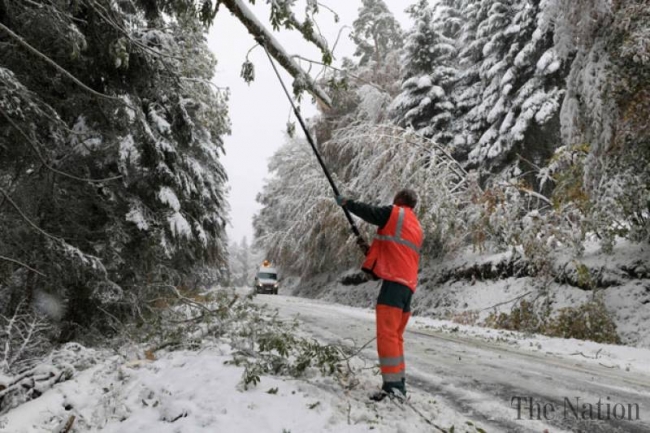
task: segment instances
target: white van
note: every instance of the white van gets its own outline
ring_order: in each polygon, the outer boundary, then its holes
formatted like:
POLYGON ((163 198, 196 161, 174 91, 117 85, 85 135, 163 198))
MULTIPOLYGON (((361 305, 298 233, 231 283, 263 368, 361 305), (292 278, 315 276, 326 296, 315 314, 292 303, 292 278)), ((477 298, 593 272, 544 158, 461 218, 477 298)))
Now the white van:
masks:
POLYGON ((266 260, 259 269, 255 277, 254 285, 256 293, 260 294, 264 293, 273 294, 278 294, 278 287, 279 289, 277 269, 273 268, 266 260))

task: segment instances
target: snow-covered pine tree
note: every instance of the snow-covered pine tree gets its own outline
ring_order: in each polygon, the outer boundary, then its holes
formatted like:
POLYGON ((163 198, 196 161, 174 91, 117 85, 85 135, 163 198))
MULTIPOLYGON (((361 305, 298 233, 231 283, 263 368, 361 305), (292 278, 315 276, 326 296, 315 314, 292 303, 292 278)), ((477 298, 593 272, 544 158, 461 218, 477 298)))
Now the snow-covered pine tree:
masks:
POLYGON ((244 236, 239 243, 235 242, 231 242, 229 249, 229 284, 236 287, 251 287, 259 267, 268 257, 266 253, 262 250, 257 248, 254 244, 248 242, 248 238, 244 236))
POLYGON ((567 148, 559 150, 556 160, 562 161, 566 155, 578 149, 586 153, 585 159, 565 165, 564 169, 549 167, 554 173, 552 178, 561 184, 570 178, 571 170, 578 171, 582 176, 575 176, 572 187, 587 202, 589 206, 574 206, 581 211, 585 230, 597 233, 606 251, 611 251, 617 236, 625 236, 638 241, 648 241, 650 236, 650 141, 645 114, 650 108, 650 32, 650 12, 645 1, 627 0, 612 2, 606 0, 566 2, 558 0, 548 0, 543 3, 542 25, 554 31, 555 49, 559 58, 570 63, 566 92, 561 111, 561 133, 567 148), (590 20, 582 19, 586 14, 590 20))
POLYGON ((454 1, 448 0, 438 3, 436 9, 430 8, 427 0, 422 0, 407 9, 416 24, 407 36, 402 62, 403 74, 402 92, 394 99, 390 107, 391 115, 397 124, 404 127, 410 127, 442 144, 448 144, 453 138, 448 126, 453 116, 454 107, 450 97, 457 73, 455 66, 456 49, 455 42, 460 26, 458 11, 454 7, 454 1))
POLYGON ((62 339, 70 338, 79 330, 105 326, 119 317, 143 312, 146 299, 161 291, 161 283, 194 286, 198 268, 210 269, 200 277, 214 278, 225 261, 224 228, 227 211, 224 195, 225 174, 218 160, 222 145, 220 137, 229 130, 224 96, 214 90, 210 82, 215 62, 205 46, 204 28, 194 10, 181 4, 159 3, 158 16, 139 3, 128 4, 103 1, 43 4, 10 0, 3 3, 0 42, 8 47, 0 57, 0 138, 0 225, 12 228, 0 232, 0 295, 4 314, 12 312, 24 297, 37 310, 42 291, 51 299, 38 312, 63 323, 62 339))
MULTIPOLYGON (((41 3, 7 0, 0 3, 0 62, 0 212, 0 223, 13 229, 0 233, 0 299, 10 314, 23 296, 33 300, 36 287, 51 294, 71 331, 60 338, 69 338, 83 324, 85 329, 129 315, 141 317, 147 301, 169 284, 193 288, 199 280, 210 281, 226 270, 224 172, 218 160, 222 145, 220 136, 228 132, 226 95, 210 83, 215 62, 206 47, 203 34, 222 4, 229 9, 256 38, 263 38, 270 54, 296 79, 298 90, 307 90, 327 106, 331 101, 247 7, 247 0, 149 1, 118 2, 107 0, 41 3)), ((317 2, 309 1, 303 18, 296 18, 294 1, 271 1, 271 27, 296 30, 307 40, 321 49, 324 63, 332 61, 329 48, 312 20, 319 8, 317 2)))
POLYGON ((490 2, 479 0, 465 0, 461 6, 460 10, 463 21, 457 42, 459 47, 458 56, 458 65, 459 69, 456 81, 452 91, 452 97, 455 107, 455 118, 452 124, 452 131, 454 135, 453 145, 451 150, 454 156, 461 161, 465 161, 471 149, 467 143, 474 143, 476 134, 482 129, 479 122, 468 122, 465 114, 481 102, 481 95, 484 88, 480 73, 483 56, 483 47, 487 42, 487 37, 484 32, 478 32, 478 25, 485 20, 489 12, 490 2))
MULTIPOLYGON (((480 96, 480 102, 469 110, 463 117, 463 125, 468 125, 472 133, 467 135, 467 147, 472 149, 469 155, 469 163, 484 170, 504 172, 504 177, 516 176, 536 165, 543 166, 560 144, 558 128, 560 102, 563 95, 564 75, 563 63, 557 56, 553 47, 552 33, 539 27, 539 1, 529 0, 490 0, 485 6, 489 5, 488 14, 477 28, 477 38, 484 41, 479 70, 481 91, 473 94, 480 96)), ((532 184, 535 176, 527 175, 526 180, 532 184)))
POLYGON ((169 55, 183 60, 174 62, 173 68, 160 62, 151 69, 147 81, 157 83, 153 89, 142 87, 132 98, 143 111, 125 119, 129 124, 131 133, 120 138, 120 160, 133 182, 126 185, 129 205, 127 218, 131 223, 130 230, 137 229, 151 241, 155 240, 161 255, 155 259, 158 265, 165 265, 182 270, 187 276, 203 272, 205 267, 214 269, 224 267, 226 262, 225 227, 228 209, 224 188, 226 176, 219 159, 223 144, 220 137, 229 130, 225 106, 225 96, 213 88, 210 82, 216 62, 205 44, 203 30, 197 22, 179 20, 165 33, 158 31, 145 37, 153 37, 168 50, 169 55), (170 78, 169 71, 175 72, 170 78))

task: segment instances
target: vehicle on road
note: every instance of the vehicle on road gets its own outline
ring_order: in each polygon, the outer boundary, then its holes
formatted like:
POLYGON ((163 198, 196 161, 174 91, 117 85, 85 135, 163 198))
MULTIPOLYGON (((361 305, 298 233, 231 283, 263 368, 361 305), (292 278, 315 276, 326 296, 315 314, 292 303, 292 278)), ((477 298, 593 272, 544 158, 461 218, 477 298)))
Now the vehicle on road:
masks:
POLYGON ((256 293, 261 294, 278 294, 279 285, 278 278, 278 274, 276 268, 272 267, 270 263, 265 260, 259 269, 255 277, 254 286, 256 293))

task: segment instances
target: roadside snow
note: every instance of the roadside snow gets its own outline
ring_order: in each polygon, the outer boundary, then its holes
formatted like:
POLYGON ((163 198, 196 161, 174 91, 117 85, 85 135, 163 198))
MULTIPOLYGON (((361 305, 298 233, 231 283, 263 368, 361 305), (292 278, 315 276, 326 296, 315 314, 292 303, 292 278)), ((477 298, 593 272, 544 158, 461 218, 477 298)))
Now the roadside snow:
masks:
MULTIPOLYGON (((323 377, 316 369, 308 370, 302 378, 260 375, 260 383, 244 388, 242 380, 245 368, 229 364, 235 352, 227 338, 219 339, 207 336, 196 351, 157 352, 155 360, 141 359, 144 348, 130 344, 120 349, 120 355, 97 352, 98 363, 0 417, 0 433, 47 433, 64 431, 66 423, 73 421, 69 433, 94 432, 121 433, 194 433, 227 431, 231 433, 266 432, 362 432, 366 431, 412 433, 431 430, 430 421, 447 429, 454 425, 456 431, 478 432, 467 423, 467 416, 451 408, 428 393, 416 390, 410 393, 411 406, 404 406, 387 400, 379 403, 369 402, 368 395, 378 389, 378 368, 373 362, 353 355, 340 366, 349 374, 323 377)), ((241 289, 243 295, 251 289, 241 289)))
MULTIPOLYGON (((365 432, 370 428, 377 432, 419 432, 426 428, 426 422, 413 416, 412 410, 387 401, 376 404, 367 402, 367 396, 376 380, 368 376, 368 386, 346 392, 332 379, 312 378, 313 382, 287 378, 263 377, 259 385, 244 391, 240 384, 243 368, 223 364, 229 359, 230 347, 224 345, 197 352, 182 351, 167 353, 154 362, 143 360, 124 363, 119 357, 114 357, 47 392, 42 396, 11 411, 0 419, 0 433, 57 433, 72 415, 76 417, 71 432, 144 433, 210 432, 227 431, 231 433, 269 432, 365 432)), ((442 425, 465 425, 463 416, 441 406, 425 395, 413 395, 412 402, 429 407, 422 410, 442 425)))
POLYGON ((494 329, 475 326, 463 325, 446 320, 439 320, 427 318, 414 317, 411 324, 415 329, 424 330, 432 330, 456 336, 466 336, 501 345, 501 346, 530 352, 555 356, 559 358, 571 359, 581 363, 596 365, 650 375, 650 349, 608 344, 602 344, 584 340, 555 338, 538 335, 525 334, 520 332, 494 329))

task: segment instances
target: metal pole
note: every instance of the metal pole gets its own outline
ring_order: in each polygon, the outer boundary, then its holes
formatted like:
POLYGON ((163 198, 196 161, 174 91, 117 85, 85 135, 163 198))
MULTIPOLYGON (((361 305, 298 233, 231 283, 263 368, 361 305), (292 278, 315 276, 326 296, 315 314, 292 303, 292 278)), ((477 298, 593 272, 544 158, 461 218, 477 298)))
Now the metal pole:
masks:
MULTIPOLYGON (((299 122, 310 145, 336 197, 340 195, 339 191, 332 178, 320 154, 317 149, 304 121, 293 101, 267 49, 262 40, 257 40, 264 49, 267 55, 275 73, 286 95, 289 100, 294 113, 299 122)), ((357 238, 361 238, 361 235, 349 211, 344 206, 342 208, 354 234, 357 238)))

